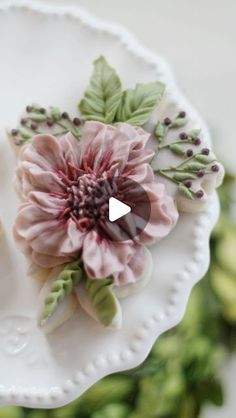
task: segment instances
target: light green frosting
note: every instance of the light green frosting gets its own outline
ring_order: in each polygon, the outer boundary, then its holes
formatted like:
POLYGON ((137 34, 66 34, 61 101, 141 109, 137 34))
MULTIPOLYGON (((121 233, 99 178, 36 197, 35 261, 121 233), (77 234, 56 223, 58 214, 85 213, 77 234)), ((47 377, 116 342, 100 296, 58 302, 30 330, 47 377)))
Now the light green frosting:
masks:
POLYGON ((45 300, 44 305, 43 311, 41 317, 40 324, 44 325, 53 314, 56 310, 59 304, 71 293, 73 289, 81 280, 83 275, 83 271, 80 265, 80 260, 67 264, 53 283, 49 293, 45 300))

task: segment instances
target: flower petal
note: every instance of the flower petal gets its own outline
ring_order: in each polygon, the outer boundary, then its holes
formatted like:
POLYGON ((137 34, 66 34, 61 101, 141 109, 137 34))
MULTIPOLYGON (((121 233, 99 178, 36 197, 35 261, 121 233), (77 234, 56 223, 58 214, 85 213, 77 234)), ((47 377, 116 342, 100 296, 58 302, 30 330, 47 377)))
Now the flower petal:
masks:
POLYGON ((136 245, 134 253, 129 262, 125 267, 123 271, 112 275, 115 279, 115 283, 118 287, 116 289, 116 293, 118 297, 125 297, 129 294, 137 291, 146 285, 150 279, 152 271, 152 258, 151 254, 147 248, 141 245, 136 245))
POLYGON ((65 170, 67 169, 61 148, 58 139, 50 135, 36 135, 31 143, 26 145, 22 150, 20 156, 20 160, 30 162, 38 166, 44 170, 48 171, 65 170))
POLYGON ((86 236, 84 240, 83 246, 83 250, 82 254, 85 268, 89 276, 93 278, 103 278, 107 277, 111 275, 115 272, 119 272, 123 270, 125 264, 127 264, 133 253, 132 245, 125 243, 118 243, 110 241, 105 239, 101 239, 96 231, 90 231, 86 236))

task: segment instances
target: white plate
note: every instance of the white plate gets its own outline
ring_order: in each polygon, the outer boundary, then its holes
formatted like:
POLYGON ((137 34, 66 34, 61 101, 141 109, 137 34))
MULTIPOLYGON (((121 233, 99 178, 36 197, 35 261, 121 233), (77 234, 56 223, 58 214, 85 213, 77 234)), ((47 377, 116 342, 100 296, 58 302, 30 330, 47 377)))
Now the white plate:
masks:
POLYGON ((15 164, 14 154, 4 133, 5 127, 14 125, 19 113, 26 104, 36 101, 44 105, 54 104, 74 113, 79 99, 88 81, 93 60, 102 53, 119 72, 126 87, 138 82, 160 79, 167 84, 166 106, 177 110, 184 109, 188 112, 193 127, 201 127, 206 142, 210 142, 207 131, 199 117, 178 91, 167 65, 163 60, 140 46, 126 31, 114 25, 106 24, 91 17, 78 8, 59 8, 34 2, 32 6, 30 1, 9 1, 0 5, 0 125, 2 129, 0 135, 0 217, 4 226, 4 233, 0 241, 0 399, 1 405, 14 404, 44 408, 62 406, 77 397, 96 381, 108 374, 137 366, 144 360, 157 337, 166 330, 178 323, 183 315, 191 288, 204 274, 209 264, 209 235, 218 215, 218 202, 215 194, 204 213, 192 215, 182 215, 175 229, 168 237, 152 248, 154 267, 152 280, 145 290, 122 301, 124 324, 120 331, 104 330, 80 310, 70 320, 54 333, 46 337, 38 327, 36 319, 38 296, 38 287, 26 274, 26 262, 23 255, 16 250, 11 231, 17 208, 17 201, 12 185, 12 176, 15 164))

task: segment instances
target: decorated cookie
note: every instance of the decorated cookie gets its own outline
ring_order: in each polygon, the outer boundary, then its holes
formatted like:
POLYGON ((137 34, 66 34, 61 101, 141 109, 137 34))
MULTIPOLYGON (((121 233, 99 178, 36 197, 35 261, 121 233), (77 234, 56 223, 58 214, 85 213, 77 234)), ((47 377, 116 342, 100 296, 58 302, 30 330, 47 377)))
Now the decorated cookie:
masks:
POLYGON ((79 103, 79 113, 73 117, 55 107, 46 108, 36 104, 28 105, 17 127, 11 130, 12 141, 21 148, 15 172, 15 187, 23 203, 19 206, 14 226, 15 244, 42 273, 47 273, 39 298, 38 322, 47 331, 52 331, 66 321, 74 313, 77 303, 95 320, 103 326, 114 329, 122 327, 122 309, 119 300, 135 292, 141 292, 150 279, 152 271, 152 259, 149 248, 171 233, 177 224, 182 211, 187 212, 202 211, 207 204, 209 197, 222 182, 224 170, 209 147, 204 142, 200 130, 188 127, 188 115, 181 108, 177 114, 168 114, 160 119, 158 109, 165 93, 165 85, 157 80, 147 84, 139 83, 123 91, 121 79, 104 57, 100 56, 95 61, 90 83, 79 103), (129 206, 130 213, 111 222, 110 215, 110 198, 129 206), (146 125, 152 115, 152 129, 146 125))

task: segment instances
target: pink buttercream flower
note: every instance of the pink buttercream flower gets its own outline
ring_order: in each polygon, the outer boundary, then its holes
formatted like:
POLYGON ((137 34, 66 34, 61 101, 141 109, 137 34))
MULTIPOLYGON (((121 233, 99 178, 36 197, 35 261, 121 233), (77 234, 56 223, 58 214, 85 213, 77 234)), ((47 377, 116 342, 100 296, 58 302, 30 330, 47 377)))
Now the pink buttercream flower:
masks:
POLYGON ((37 135, 30 144, 26 145, 22 150, 16 173, 16 186, 24 201, 19 210, 14 227, 14 236, 19 247, 25 255, 30 255, 35 263, 43 267, 50 268, 67 262, 81 256, 87 274, 92 278, 113 277, 117 285, 133 283, 141 278, 150 259, 147 255, 148 251, 144 250, 144 244, 149 244, 169 233, 177 221, 178 213, 172 198, 167 195, 164 185, 156 182, 150 162, 154 154, 146 145, 150 135, 142 129, 123 124, 116 127, 96 122, 86 122, 82 131, 82 138, 79 143, 70 133, 60 139, 47 135, 37 135), (149 221, 142 232, 134 239, 119 241, 110 239, 111 226, 107 216, 109 196, 120 196, 122 185, 117 179, 122 178, 126 180, 132 180, 142 185, 150 201, 151 210, 149 221), (105 180, 109 186, 105 192, 101 187, 105 180))

